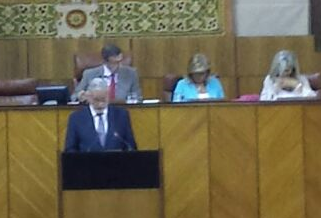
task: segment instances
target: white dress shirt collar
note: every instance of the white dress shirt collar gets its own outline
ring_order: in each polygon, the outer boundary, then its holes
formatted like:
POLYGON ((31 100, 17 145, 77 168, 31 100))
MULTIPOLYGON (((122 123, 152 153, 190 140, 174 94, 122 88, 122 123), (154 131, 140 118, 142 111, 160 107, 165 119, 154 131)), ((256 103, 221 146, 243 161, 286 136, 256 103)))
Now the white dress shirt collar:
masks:
POLYGON ((113 74, 112 73, 108 67, 104 64, 103 66, 104 70, 104 76, 109 77, 113 74))
MULTIPOLYGON (((111 77, 112 73, 106 65, 103 65, 104 71, 103 77, 106 81, 108 86, 110 85, 111 81, 111 77)), ((116 83, 117 85, 118 79, 118 73, 114 73, 115 84, 116 83)))
MULTIPOLYGON (((98 129, 99 117, 97 114, 97 113, 93 107, 91 106, 93 105, 89 105, 89 107, 91 114, 93 118, 94 125, 96 130, 98 129)), ((107 117, 108 113, 108 107, 104 109, 102 113, 103 113, 102 116, 104 123, 105 132, 107 133, 108 127, 107 117)))

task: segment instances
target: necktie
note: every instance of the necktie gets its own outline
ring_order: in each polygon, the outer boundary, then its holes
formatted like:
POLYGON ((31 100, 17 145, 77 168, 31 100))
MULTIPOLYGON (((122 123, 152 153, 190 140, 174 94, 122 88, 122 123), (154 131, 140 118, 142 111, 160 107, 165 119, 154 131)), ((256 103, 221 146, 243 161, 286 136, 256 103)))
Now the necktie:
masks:
POLYGON ((115 80, 115 76, 114 72, 111 76, 111 79, 109 89, 109 98, 110 100, 114 100, 115 98, 115 91, 116 85, 115 80))
POLYGON ((105 142, 105 137, 106 135, 104 126, 103 115, 102 117, 103 113, 97 113, 98 118, 99 118, 97 131, 101 145, 104 146, 105 142))

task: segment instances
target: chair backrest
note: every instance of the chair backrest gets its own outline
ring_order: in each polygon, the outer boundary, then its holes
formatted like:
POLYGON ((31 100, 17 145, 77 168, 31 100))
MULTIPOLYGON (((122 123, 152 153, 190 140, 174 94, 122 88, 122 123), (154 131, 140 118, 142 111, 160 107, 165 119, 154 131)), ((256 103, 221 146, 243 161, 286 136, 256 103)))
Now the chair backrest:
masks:
POLYGON ((310 84, 311 88, 315 91, 317 91, 321 89, 321 75, 318 71, 317 73, 310 74, 306 74, 306 76, 310 84))
MULTIPOLYGON (((100 53, 78 53, 74 54, 74 80, 75 78, 77 82, 80 82, 81 78, 82 78, 83 72, 86 69, 96 67, 102 64, 104 61, 100 53)), ((122 64, 127 66, 131 66, 132 64, 132 58, 131 54, 123 54, 123 57, 122 64)))
POLYGON ((21 79, 5 80, 0 80, 0 105, 30 105, 35 104, 37 103, 36 88, 38 84, 37 80, 33 78, 29 78, 25 79, 21 79))
POLYGON ((172 101, 173 93, 179 80, 182 79, 182 76, 176 74, 170 73, 165 75, 164 74, 163 81, 163 101, 167 102, 171 102, 172 101))
POLYGON ((74 54, 74 80, 75 78, 78 83, 82 78, 83 72, 86 69, 95 67, 101 65, 103 62, 104 61, 100 53, 76 53, 78 54, 74 54))

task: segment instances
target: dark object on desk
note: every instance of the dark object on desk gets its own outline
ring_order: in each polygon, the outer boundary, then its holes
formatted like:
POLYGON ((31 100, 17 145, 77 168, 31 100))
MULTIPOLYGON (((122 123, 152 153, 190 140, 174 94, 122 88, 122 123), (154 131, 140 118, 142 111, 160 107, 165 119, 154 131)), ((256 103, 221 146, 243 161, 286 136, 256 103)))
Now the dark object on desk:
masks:
POLYGON ((69 152, 62 153, 61 159, 62 173, 62 190, 75 190, 98 189, 128 189, 159 188, 159 151, 135 151, 127 152, 115 151, 113 152, 91 152, 83 153, 69 152))
POLYGON ((70 97, 68 87, 63 85, 59 86, 40 86, 36 88, 36 92, 38 97, 38 101, 40 105, 45 104, 51 105, 54 104, 61 105, 65 105, 70 101, 70 97))

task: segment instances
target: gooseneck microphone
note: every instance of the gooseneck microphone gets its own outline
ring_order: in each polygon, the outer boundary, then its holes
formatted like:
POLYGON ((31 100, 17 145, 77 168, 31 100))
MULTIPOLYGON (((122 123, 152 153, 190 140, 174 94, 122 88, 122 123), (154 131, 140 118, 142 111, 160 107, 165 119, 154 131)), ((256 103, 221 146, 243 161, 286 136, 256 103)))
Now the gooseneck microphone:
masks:
POLYGON ((125 146, 125 151, 132 151, 134 150, 129 142, 119 135, 119 133, 115 131, 113 135, 117 138, 123 143, 124 143, 126 147, 125 146))

